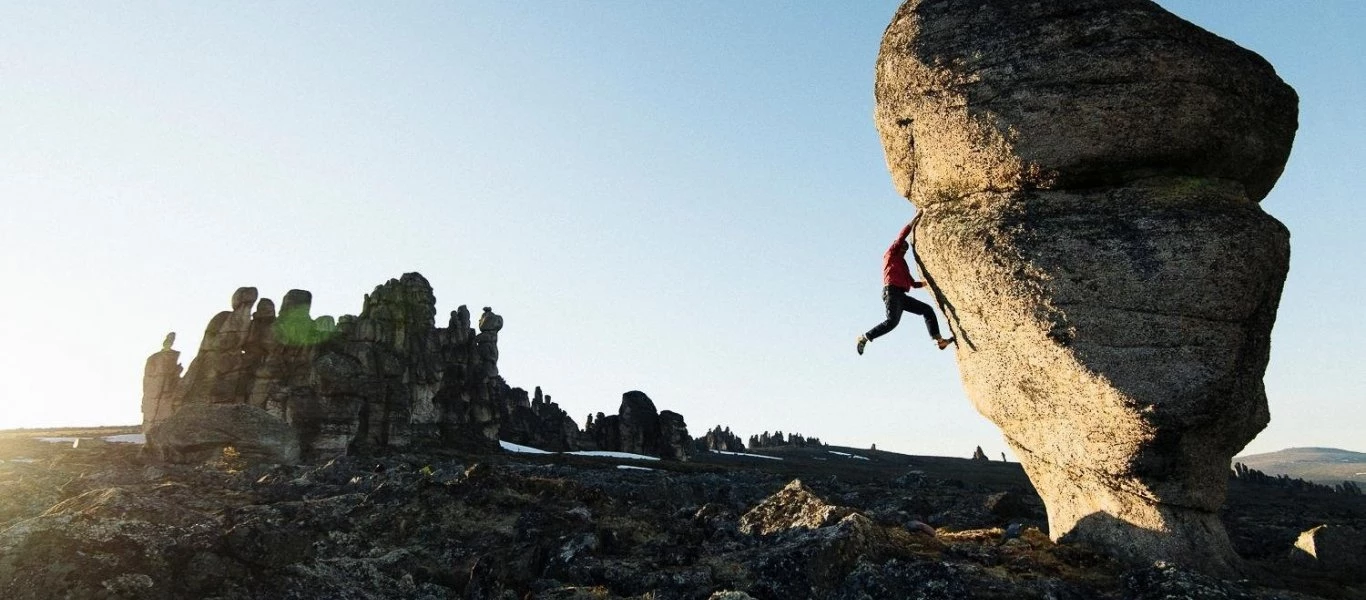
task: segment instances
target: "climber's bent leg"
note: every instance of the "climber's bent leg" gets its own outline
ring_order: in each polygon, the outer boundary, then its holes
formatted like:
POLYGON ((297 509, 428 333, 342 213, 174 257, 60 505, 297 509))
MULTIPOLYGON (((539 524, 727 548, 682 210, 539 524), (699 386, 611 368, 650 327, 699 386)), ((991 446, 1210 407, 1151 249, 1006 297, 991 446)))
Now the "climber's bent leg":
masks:
POLYGON ((903 310, 922 316, 925 322, 928 332, 933 339, 937 340, 941 339, 940 331, 935 312, 932 307, 909 296, 904 296, 901 302, 903 310))
POLYGON ((904 290, 891 286, 886 286, 883 291, 883 299, 886 311, 886 319, 868 331, 865 335, 866 340, 871 340, 886 334, 895 328, 899 323, 903 310, 903 301, 909 298, 904 290))

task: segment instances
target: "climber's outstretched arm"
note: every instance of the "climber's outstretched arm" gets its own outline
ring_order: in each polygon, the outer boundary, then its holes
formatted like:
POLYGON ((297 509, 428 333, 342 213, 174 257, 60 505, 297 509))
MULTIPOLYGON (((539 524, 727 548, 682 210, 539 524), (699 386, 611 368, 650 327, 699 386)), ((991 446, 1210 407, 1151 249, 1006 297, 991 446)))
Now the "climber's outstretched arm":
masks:
POLYGON ((908 238, 911 236, 915 221, 913 220, 904 226, 893 243, 894 246, 901 242, 905 241, 909 244, 908 238))
MULTIPOLYGON (((910 244, 909 237, 910 239, 916 221, 914 219, 904 226, 889 248, 888 254, 894 254, 903 255, 909 250, 910 244)), ((910 283, 910 287, 915 288, 920 288, 924 286, 924 282, 915 280, 912 275, 910 283)))

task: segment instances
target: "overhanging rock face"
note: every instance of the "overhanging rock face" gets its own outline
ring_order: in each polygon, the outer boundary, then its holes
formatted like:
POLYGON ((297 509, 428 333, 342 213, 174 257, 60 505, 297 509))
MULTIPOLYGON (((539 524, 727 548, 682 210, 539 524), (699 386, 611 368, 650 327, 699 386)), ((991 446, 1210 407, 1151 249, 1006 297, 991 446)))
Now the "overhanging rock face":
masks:
POLYGON ((1084 540, 1136 560, 1166 559, 1216 573, 1233 573, 1239 565, 1216 514, 1225 497, 1229 459, 1266 425, 1268 416, 1262 378, 1269 354, 1269 336, 1288 266, 1289 232, 1258 206, 1283 170, 1297 126, 1297 97, 1264 59, 1142 0, 953 0, 910 0, 901 7, 885 33, 876 70, 876 121, 895 186, 921 210, 915 236, 917 259, 959 341, 957 352, 965 388, 979 411, 1000 426, 1047 504, 1053 537, 1084 540))

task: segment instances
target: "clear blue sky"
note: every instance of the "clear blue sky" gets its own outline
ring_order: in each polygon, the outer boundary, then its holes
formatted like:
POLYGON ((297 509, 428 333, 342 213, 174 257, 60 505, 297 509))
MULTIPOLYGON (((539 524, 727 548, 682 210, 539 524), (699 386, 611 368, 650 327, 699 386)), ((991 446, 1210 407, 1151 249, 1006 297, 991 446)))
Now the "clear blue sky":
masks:
MULTIPOLYGON (((881 318, 879 255, 913 209, 892 190, 871 118, 873 66, 881 34, 897 2, 698 1, 309 3, 305 2, 0 3, 0 278, 0 427, 138 422, 143 361, 173 329, 187 367, 206 323, 242 284, 278 301, 290 287, 314 291, 314 315, 355 313, 372 286, 415 269, 432 281, 442 315, 462 304, 493 307, 508 321, 501 338, 502 372, 513 386, 542 387, 578 420, 591 412, 614 412, 624 391, 642 389, 661 407, 683 413, 694 435, 720 422, 745 435, 776 429, 819 436, 829 442, 915 453, 966 455, 979 443, 994 457, 1005 447, 997 430, 972 409, 962 390, 952 353, 934 351, 914 322, 855 356, 853 338, 881 318)), ((1359 190, 1366 136, 1365 2, 1183 1, 1163 6, 1266 57, 1301 95, 1300 129, 1288 169, 1263 206, 1291 228, 1293 255, 1267 376, 1273 422, 1248 451, 1314 444, 1366 451, 1361 301, 1366 237, 1359 190)))

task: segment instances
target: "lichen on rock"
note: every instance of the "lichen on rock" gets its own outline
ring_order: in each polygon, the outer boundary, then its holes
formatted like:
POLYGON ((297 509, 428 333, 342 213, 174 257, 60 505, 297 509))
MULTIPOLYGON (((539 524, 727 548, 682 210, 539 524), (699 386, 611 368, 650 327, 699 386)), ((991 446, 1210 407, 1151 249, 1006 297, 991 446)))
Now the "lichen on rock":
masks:
POLYGON ((829 504, 817 496, 798 479, 794 479, 784 487, 742 516, 739 523, 739 531, 746 534, 769 535, 796 528, 814 529, 831 526, 853 512, 849 509, 829 504))

